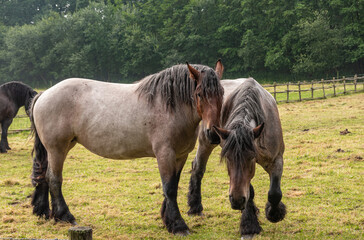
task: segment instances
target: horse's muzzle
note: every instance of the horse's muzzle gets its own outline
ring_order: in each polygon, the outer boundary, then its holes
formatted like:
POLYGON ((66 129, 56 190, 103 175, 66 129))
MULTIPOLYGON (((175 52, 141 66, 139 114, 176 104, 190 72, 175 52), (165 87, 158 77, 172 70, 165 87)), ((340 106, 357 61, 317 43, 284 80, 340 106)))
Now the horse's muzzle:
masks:
POLYGON ((208 129, 207 128, 205 135, 206 133, 206 136, 208 139, 211 145, 212 144, 219 144, 220 142, 220 138, 214 130, 208 129))
POLYGON ((244 210, 246 206, 246 198, 244 197, 238 198, 240 199, 234 199, 230 194, 229 199, 231 204, 231 208, 235 210, 244 210))

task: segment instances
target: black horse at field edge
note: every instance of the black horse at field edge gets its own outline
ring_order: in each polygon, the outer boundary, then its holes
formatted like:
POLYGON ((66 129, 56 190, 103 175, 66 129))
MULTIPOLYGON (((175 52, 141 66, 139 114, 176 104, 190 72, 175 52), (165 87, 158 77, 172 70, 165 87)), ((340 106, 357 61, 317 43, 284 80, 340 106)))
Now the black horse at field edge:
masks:
POLYGON ((32 98, 38 93, 27 85, 21 82, 13 81, 0 85, 0 118, 1 130, 0 153, 5 153, 10 149, 7 138, 8 129, 12 122, 14 117, 16 116, 20 107, 24 106, 28 115, 28 111, 32 98))

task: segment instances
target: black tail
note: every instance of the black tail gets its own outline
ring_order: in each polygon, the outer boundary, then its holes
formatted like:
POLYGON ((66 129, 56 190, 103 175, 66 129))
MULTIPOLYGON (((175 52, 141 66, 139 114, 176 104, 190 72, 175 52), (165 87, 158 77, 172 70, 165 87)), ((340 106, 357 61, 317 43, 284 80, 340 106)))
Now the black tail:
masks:
POLYGON ((31 126, 31 130, 34 135, 35 141, 34 140, 34 145, 32 153, 33 161, 33 165, 32 182, 33 186, 36 186, 41 183, 45 181, 45 176, 47 168, 48 163, 47 152, 38 135, 38 133, 36 127, 34 123, 34 117, 33 113, 34 109, 34 106, 41 93, 40 93, 34 97, 31 104, 30 113, 31 126))
POLYGON ((32 183, 34 187, 41 183, 45 182, 45 176, 47 169, 48 163, 47 152, 44 146, 40 140, 38 135, 36 131, 34 133, 35 137, 34 146, 32 153, 33 159, 33 168, 32 179, 32 183), (34 155, 35 152, 35 157, 34 155))
POLYGON ((40 93, 34 97, 31 104, 30 112, 31 128, 35 138, 34 145, 32 153, 33 161, 33 172, 31 177, 33 186, 36 187, 32 197, 33 213, 40 217, 44 216, 48 220, 50 215, 49 202, 49 188, 45 178, 47 170, 48 162, 47 150, 45 148, 39 137, 34 121, 34 106, 41 93, 40 93))

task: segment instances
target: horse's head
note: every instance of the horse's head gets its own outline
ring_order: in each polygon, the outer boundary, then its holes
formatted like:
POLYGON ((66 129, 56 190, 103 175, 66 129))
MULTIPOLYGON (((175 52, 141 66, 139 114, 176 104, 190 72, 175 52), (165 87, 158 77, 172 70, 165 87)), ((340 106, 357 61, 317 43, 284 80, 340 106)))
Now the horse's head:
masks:
POLYGON ((197 112, 200 117, 203 121, 203 126, 204 132, 206 136, 209 140, 211 144, 220 144, 220 139, 212 127, 213 126, 220 126, 220 116, 223 98, 224 90, 220 83, 220 79, 221 79, 224 68, 220 60, 218 60, 214 70, 210 68, 199 71, 187 63, 188 68, 190 73, 190 78, 195 80, 196 86, 194 93, 194 96, 197 112))
POLYGON ((264 127, 264 123, 254 128, 246 126, 242 126, 228 130, 220 128, 214 126, 216 133, 220 136, 222 149, 221 156, 226 160, 228 172, 230 179, 229 198, 232 209, 241 210, 245 209, 250 196, 250 183, 255 174, 255 158, 257 153, 254 139, 259 137, 264 127))

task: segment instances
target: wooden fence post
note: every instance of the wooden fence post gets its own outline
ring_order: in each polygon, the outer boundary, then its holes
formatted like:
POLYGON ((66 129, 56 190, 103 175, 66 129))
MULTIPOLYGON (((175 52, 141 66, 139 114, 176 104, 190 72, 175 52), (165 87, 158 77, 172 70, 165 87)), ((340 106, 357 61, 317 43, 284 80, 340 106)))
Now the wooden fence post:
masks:
POLYGON ((69 240, 92 240, 92 228, 88 227, 71 227, 68 232, 69 232, 69 240))
POLYGON ((333 83, 333 89, 334 91, 333 96, 336 96, 336 87, 335 82, 335 78, 334 76, 332 81, 333 83))
POLYGON ((326 98, 325 94, 325 90, 324 79, 321 79, 322 86, 323 94, 323 98, 326 98))
POLYGON ((303 101, 301 99, 301 85, 299 80, 298 85, 299 97, 299 101, 303 101))
POLYGON ((355 73, 354 78, 354 90, 356 93, 357 89, 357 76, 355 73))
POLYGON ((315 98, 314 97, 314 84, 312 80, 311 82, 311 99, 315 98))
POLYGON ((287 86, 287 104, 289 101, 289 84, 290 84, 288 81, 287 86))
POLYGON ((343 80, 344 90, 344 94, 346 94, 346 81, 345 76, 343 76, 343 80))
POLYGON ((276 96, 276 83, 275 81, 273 85, 274 89, 274 98, 276 101, 277 102, 278 102, 276 96))

